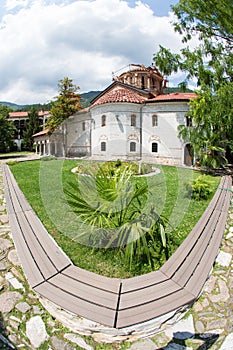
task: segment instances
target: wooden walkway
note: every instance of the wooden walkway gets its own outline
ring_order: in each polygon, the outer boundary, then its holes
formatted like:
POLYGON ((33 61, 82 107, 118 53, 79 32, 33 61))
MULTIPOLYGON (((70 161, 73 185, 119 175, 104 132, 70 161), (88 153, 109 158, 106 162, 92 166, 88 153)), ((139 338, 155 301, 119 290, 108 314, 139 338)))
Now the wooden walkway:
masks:
POLYGON ((18 186, 8 166, 4 163, 3 170, 6 202, 12 234, 25 274, 32 289, 40 295, 50 300, 62 308, 83 317, 107 326, 119 329, 135 325, 155 319, 172 311, 191 306, 197 300, 210 273, 220 247, 225 228, 230 202, 232 180, 230 176, 223 177, 219 187, 205 212, 189 235, 177 250, 160 269, 142 276, 126 279, 108 278, 82 269, 73 265, 69 258, 62 251, 46 230, 28 203, 18 186))

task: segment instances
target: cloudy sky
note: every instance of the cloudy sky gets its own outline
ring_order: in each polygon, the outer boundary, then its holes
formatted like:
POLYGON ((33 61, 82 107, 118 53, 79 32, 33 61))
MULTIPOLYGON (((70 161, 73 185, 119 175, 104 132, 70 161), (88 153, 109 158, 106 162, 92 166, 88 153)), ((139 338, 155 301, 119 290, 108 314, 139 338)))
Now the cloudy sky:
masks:
MULTIPOLYGON (((153 54, 157 51, 159 44, 177 51, 181 45, 180 38, 173 30, 171 23, 172 18, 171 5, 175 4, 178 0, 143 0, 139 1, 127 0, 1 0, 0 5, 0 101, 8 101, 20 104, 45 103, 51 100, 57 93, 57 81, 67 76, 72 79, 74 83, 80 87, 80 92, 105 89, 112 81, 112 73, 131 63, 150 65, 153 61, 153 54)), ((170 78, 170 86, 176 85, 178 76, 175 80, 170 78)))

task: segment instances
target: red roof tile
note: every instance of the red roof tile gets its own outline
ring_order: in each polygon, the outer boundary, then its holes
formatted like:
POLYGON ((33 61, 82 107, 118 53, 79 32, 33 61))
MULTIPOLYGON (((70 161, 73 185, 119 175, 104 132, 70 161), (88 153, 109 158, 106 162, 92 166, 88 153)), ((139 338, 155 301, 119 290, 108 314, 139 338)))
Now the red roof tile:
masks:
POLYGON ((10 112, 9 114, 9 118, 27 118, 28 116, 28 112, 19 111, 17 112, 10 112))
POLYGON ((33 135, 32 136, 32 137, 36 137, 44 135, 47 135, 49 133, 49 129, 47 129, 49 128, 45 129, 33 135))
POLYGON ((144 97, 142 96, 137 92, 132 89, 116 85, 118 86, 116 86, 105 93, 98 98, 97 99, 93 104, 93 106, 94 106, 107 103, 126 102, 127 103, 138 103, 138 104, 142 103, 146 100, 146 96, 144 97))
MULTIPOLYGON (((14 112, 10 112, 9 114, 9 118, 28 118, 28 114, 30 114, 26 111, 18 111, 14 112)), ((42 111, 42 110, 38 112, 38 116, 40 117, 45 116, 50 114, 50 112, 48 111, 42 111)))
POLYGON ((163 94, 159 95, 149 101, 167 101, 184 100, 189 100, 195 98, 196 98, 196 94, 191 92, 187 93, 175 92, 176 93, 167 94, 163 94))
POLYGON ((42 110, 38 112, 38 116, 43 116, 48 115, 51 113, 48 111, 44 111, 42 110))

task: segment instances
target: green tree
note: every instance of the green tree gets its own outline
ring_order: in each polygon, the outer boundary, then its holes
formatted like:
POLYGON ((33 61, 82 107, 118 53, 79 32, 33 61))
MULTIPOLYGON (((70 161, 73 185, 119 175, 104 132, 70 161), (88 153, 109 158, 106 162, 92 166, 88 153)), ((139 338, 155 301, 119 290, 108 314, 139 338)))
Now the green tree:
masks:
POLYGON ((180 0, 178 4, 172 7, 176 17, 174 24, 174 29, 182 35, 183 41, 187 45, 177 53, 173 53, 168 49, 161 46, 159 50, 154 56, 154 62, 163 73, 168 75, 179 70, 183 71, 185 75, 183 86, 187 85, 188 81, 192 79, 196 79, 199 89, 196 100, 191 102, 190 116, 193 121, 193 128, 181 127, 180 134, 186 141, 190 141, 195 151, 196 157, 200 160, 202 164, 215 167, 223 163, 226 159, 231 160, 232 141, 232 94, 233 72, 233 28, 232 24, 233 8, 233 4, 232 0, 180 0), (191 51, 189 43, 194 35, 198 38, 200 44, 191 51))
POLYGON ((15 129, 14 124, 8 120, 8 116, 11 111, 8 107, 0 105, 0 152, 2 153, 9 152, 11 147, 13 146, 13 141, 15 129))
POLYGON ((23 147, 24 149, 29 151, 33 151, 33 145, 34 141, 32 135, 40 131, 40 125, 39 120, 38 113, 37 109, 33 106, 29 111, 29 117, 26 123, 26 127, 23 133, 23 147))
POLYGON ((81 109, 80 96, 77 92, 79 89, 79 87, 73 84, 72 80, 67 77, 66 76, 63 80, 59 80, 58 84, 58 88, 59 94, 56 98, 56 100, 53 105, 51 109, 51 116, 47 122, 47 125, 51 132, 55 130, 63 121, 72 115, 80 109, 81 109))

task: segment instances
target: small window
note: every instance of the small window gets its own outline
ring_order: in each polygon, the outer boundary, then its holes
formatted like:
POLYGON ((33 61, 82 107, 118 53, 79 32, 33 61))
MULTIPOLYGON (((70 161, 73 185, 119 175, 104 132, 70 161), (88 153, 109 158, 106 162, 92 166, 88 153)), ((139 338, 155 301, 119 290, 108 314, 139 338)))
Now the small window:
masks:
POLYGON ((158 143, 154 142, 152 144, 152 151, 153 153, 157 153, 158 151, 158 143))
POLYGON ((136 142, 130 142, 130 152, 136 152, 136 142))
POLYGON ((106 151, 106 142, 101 142, 101 151, 104 152, 106 151))
POLYGON ((192 118, 188 116, 186 116, 186 127, 191 127, 192 125, 192 118))
POLYGON ((106 115, 102 115, 101 121, 101 125, 102 127, 106 126, 106 115))
POLYGON ((82 130, 85 131, 85 122, 82 122, 82 130))
POLYGON ((152 127, 158 126, 158 116, 156 115, 152 115, 152 127))
POLYGON ((136 127, 136 115, 131 115, 131 126, 136 127))

